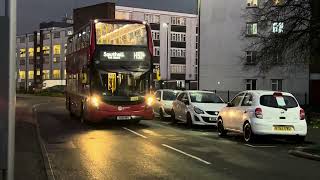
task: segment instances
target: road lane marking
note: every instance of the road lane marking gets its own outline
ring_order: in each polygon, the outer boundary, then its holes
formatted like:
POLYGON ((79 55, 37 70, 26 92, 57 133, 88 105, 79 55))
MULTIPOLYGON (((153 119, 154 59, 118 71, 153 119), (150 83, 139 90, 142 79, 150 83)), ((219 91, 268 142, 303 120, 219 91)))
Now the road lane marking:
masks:
POLYGON ((265 145, 257 146, 249 144, 243 144, 249 147, 256 148, 273 148, 277 146, 263 146, 265 145))
POLYGON ((121 127, 124 129, 134 134, 143 138, 147 139, 147 137, 139 133, 125 127, 121 127))
POLYGON ((200 158, 185 152, 170 146, 165 144, 163 144, 161 145, 170 149, 185 155, 192 158, 204 163, 210 165, 211 163, 200 158))

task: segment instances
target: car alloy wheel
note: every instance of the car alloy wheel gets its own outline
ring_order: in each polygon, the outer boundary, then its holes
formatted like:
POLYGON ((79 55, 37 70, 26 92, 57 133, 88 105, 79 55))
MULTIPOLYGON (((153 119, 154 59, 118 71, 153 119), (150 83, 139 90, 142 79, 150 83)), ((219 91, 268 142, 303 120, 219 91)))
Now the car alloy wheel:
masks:
POLYGON ((250 123, 247 122, 244 126, 243 132, 244 140, 247 142, 253 142, 254 138, 254 135, 252 131, 250 123))

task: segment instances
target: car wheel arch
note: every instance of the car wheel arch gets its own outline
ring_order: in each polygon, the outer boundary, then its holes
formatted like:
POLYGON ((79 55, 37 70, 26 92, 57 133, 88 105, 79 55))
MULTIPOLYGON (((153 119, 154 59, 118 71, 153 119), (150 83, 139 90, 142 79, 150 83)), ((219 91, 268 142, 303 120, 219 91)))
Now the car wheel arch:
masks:
POLYGON ((242 126, 242 132, 244 132, 244 128, 247 123, 251 125, 250 121, 249 120, 245 120, 242 126))

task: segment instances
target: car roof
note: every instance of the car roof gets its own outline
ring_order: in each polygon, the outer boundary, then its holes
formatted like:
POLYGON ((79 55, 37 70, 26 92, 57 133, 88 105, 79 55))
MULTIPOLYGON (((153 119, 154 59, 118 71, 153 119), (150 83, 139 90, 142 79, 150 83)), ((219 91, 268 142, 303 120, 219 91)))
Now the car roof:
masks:
POLYGON ((160 89, 156 91, 171 91, 182 92, 182 90, 168 89, 160 89))
POLYGON ((196 93, 194 92, 207 93, 215 93, 211 91, 201 90, 186 90, 182 92, 186 92, 193 93, 193 92, 196 93))
POLYGON ((292 96, 293 96, 291 93, 278 91, 264 90, 248 90, 246 91, 241 91, 244 92, 253 93, 260 96, 263 95, 273 95, 275 93, 282 93, 283 95, 292 96))

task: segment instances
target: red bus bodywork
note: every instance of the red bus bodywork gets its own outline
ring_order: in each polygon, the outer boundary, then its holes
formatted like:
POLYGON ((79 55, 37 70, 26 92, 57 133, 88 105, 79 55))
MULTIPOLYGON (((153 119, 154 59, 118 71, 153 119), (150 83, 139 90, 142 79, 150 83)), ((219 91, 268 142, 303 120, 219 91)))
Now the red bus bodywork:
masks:
MULTIPOLYGON (((95 95, 93 90, 90 84, 82 84, 83 74, 87 74, 91 71, 92 65, 94 62, 94 55, 97 48, 96 39, 95 20, 87 24, 83 29, 84 30, 90 28, 90 38, 85 42, 75 42, 75 36, 79 37, 79 33, 85 35, 80 29, 79 32, 75 32, 73 37, 69 38, 66 60, 67 81, 66 96, 66 107, 70 112, 70 113, 82 118, 83 120, 93 122, 102 122, 106 120, 117 120, 117 117, 129 117, 131 118, 126 120, 150 120, 154 118, 153 110, 151 106, 147 105, 146 101, 144 100, 139 103, 110 103, 103 101, 99 102, 98 106, 95 106, 90 103, 90 98, 95 95)), ((150 72, 152 75, 152 64, 153 44, 150 26, 140 21, 124 20, 98 20, 99 22, 114 23, 133 23, 146 25, 147 38, 148 42, 148 51, 150 54, 150 59, 151 67, 150 72)), ((91 82, 90 77, 87 75, 87 81, 91 82)), ((151 77, 150 82, 150 88, 147 92, 151 92, 151 77)))

